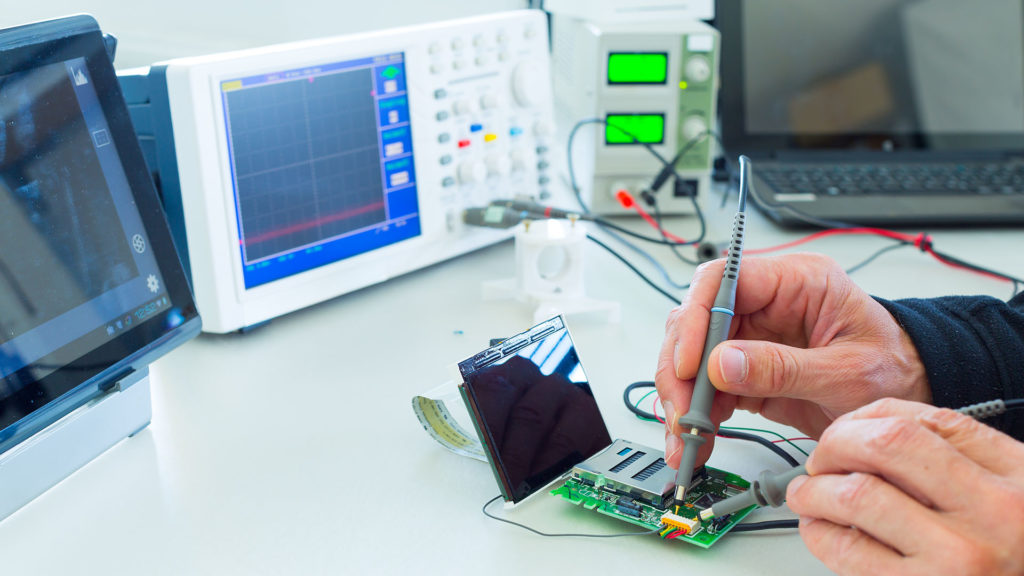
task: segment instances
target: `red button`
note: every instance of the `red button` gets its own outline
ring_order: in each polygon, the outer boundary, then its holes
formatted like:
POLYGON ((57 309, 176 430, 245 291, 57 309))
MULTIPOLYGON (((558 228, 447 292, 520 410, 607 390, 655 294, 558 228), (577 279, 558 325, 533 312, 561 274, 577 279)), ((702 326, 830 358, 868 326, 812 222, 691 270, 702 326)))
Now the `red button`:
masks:
POLYGON ((471 143, 471 141, 467 139, 463 139, 465 140, 459 140, 458 142, 458 146, 459 148, 463 148, 468 147, 471 143))

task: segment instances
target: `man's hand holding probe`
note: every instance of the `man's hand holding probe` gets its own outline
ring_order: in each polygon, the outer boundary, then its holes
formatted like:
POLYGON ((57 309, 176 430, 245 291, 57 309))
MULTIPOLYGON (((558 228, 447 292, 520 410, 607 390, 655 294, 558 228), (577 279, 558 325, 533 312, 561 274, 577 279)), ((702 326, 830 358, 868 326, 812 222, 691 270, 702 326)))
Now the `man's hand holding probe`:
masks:
MULTIPOLYGON (((710 414, 716 427, 739 407, 793 427, 821 441, 806 465, 811 477, 801 477, 790 484, 787 501, 801 517, 800 532, 810 550, 829 567, 844 574, 883 573, 1024 574, 1024 445, 966 416, 920 404, 932 399, 924 370, 913 343, 888 312, 852 282, 838 265, 822 255, 801 254, 743 261, 729 341, 716 346, 708 360, 709 379, 717 390, 710 414)), ((693 382, 700 362, 710 314, 724 263, 720 260, 700 267, 685 302, 669 316, 655 380, 666 414, 666 462, 677 468, 683 448, 677 418, 688 410, 693 382)), ((708 459, 714 439, 710 437, 697 456, 699 465, 708 459)))

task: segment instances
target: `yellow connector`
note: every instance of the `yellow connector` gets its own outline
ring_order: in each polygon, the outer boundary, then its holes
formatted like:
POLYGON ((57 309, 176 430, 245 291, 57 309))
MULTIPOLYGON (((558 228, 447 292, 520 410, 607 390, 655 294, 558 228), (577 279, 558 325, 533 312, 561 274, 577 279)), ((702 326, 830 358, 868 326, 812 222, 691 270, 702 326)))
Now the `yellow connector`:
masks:
POLYGON ((700 524, 697 519, 691 519, 674 514, 670 512, 666 512, 660 519, 663 524, 684 530, 687 535, 696 532, 700 524))

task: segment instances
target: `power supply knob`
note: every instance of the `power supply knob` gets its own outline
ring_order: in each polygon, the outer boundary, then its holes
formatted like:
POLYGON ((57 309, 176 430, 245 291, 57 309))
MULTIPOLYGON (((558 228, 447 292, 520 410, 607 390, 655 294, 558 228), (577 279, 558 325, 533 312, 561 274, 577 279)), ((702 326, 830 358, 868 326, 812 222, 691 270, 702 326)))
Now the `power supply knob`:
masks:
POLYGON ((528 163, 528 158, 525 150, 521 148, 515 148, 510 153, 512 171, 519 172, 526 170, 528 163))
POLYGON ((695 83, 702 83, 708 81, 711 76, 711 68, 707 58, 700 56, 692 56, 687 62, 685 66, 685 75, 688 80, 695 83))
POLYGON ((682 133, 684 141, 684 145, 689 142, 705 133, 707 130, 707 122, 702 116, 691 115, 683 122, 682 133))
POLYGON ((520 62, 515 68, 512 75, 512 90, 515 101, 520 107, 528 107, 533 106, 541 102, 544 96, 543 88, 546 84, 540 76, 541 66, 535 62, 520 62))
POLYGON ((487 167, 481 162, 471 160, 467 160, 460 164, 457 171, 460 183, 465 184, 470 184, 485 180, 487 176, 487 167))
POLYGON ((511 161, 507 156, 496 154, 489 154, 485 159, 487 170, 490 175, 501 176, 507 176, 511 167, 511 161))
POLYGON ((469 101, 465 100, 459 100, 453 103, 453 110, 456 115, 464 115, 472 112, 472 105, 469 101))

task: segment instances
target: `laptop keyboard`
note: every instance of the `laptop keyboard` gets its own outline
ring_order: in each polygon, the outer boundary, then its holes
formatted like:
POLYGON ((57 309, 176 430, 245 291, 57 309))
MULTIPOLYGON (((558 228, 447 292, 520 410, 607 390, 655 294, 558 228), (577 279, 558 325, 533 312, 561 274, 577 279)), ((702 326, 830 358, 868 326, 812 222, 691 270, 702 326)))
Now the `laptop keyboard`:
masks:
POLYGON ((833 196, 848 195, 1024 195, 1024 163, 944 163, 852 164, 762 165, 755 168, 757 175, 773 187, 777 194, 809 194, 833 196))

